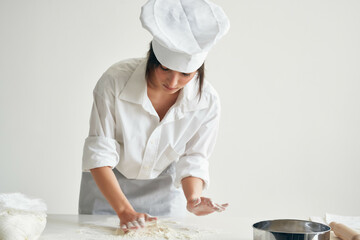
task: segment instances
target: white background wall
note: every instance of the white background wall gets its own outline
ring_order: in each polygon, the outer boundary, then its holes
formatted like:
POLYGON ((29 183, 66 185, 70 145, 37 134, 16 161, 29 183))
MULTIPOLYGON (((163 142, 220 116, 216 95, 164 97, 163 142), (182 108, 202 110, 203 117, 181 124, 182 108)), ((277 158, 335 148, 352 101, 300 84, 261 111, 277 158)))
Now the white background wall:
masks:
MULTIPOLYGON (((360 215, 360 45, 360 1, 354 0, 337 1, 333 0, 266 0, 244 1, 217 0, 231 19, 231 31, 214 48, 207 58, 207 78, 217 89, 222 101, 222 114, 221 129, 215 151, 211 159, 211 188, 206 194, 219 202, 227 201, 231 204, 225 216, 272 218, 284 217, 303 218, 328 212, 347 215, 360 215)), ((92 0, 60 1, 49 0, 0 0, 0 192, 20 192, 45 199, 50 213, 77 213, 83 143, 88 133, 88 124, 92 102, 92 90, 101 74, 112 64, 125 58, 145 56, 151 37, 141 26, 139 19, 140 8, 146 1, 92 0)))

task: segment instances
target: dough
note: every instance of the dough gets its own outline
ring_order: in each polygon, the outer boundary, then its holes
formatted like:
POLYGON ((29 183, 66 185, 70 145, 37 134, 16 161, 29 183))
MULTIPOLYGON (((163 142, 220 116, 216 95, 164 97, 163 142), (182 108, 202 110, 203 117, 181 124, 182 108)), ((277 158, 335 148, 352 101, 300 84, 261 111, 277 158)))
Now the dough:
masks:
POLYGON ((11 193, 7 194, 0 194, 0 240, 35 240, 39 238, 45 227, 46 223, 46 204, 42 200, 38 199, 32 199, 20 193, 11 193))

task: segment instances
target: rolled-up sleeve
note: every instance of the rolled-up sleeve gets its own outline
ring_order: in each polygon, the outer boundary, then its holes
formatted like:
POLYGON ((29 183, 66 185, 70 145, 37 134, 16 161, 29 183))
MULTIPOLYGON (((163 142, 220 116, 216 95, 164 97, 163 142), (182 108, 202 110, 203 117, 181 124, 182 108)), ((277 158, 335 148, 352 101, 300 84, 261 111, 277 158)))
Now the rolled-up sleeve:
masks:
POLYGON ((209 113, 207 118, 195 134, 191 139, 186 145, 185 153, 181 156, 176 164, 176 172, 175 187, 181 187, 181 180, 186 177, 192 176, 193 177, 198 177, 204 181, 204 189, 208 188, 210 182, 209 175, 209 164, 208 160, 210 156, 213 151, 216 141, 218 131, 219 127, 220 109, 220 105, 218 101, 214 105, 209 113))
POLYGON ((93 94, 94 100, 90 118, 90 126, 89 135, 85 140, 83 151, 82 168, 84 172, 94 168, 109 166, 113 168, 118 164, 119 160, 120 146, 115 137, 115 126, 114 103, 114 95, 110 80, 106 76, 102 76, 95 88, 93 94))

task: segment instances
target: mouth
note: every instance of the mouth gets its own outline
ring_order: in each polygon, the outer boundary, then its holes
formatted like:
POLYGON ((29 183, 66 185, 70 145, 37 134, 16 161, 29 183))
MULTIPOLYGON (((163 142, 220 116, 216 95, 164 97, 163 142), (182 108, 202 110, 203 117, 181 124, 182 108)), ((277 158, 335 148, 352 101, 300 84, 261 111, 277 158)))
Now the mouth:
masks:
POLYGON ((171 88, 164 84, 164 86, 163 84, 164 88, 170 91, 173 91, 178 89, 176 88, 171 88))

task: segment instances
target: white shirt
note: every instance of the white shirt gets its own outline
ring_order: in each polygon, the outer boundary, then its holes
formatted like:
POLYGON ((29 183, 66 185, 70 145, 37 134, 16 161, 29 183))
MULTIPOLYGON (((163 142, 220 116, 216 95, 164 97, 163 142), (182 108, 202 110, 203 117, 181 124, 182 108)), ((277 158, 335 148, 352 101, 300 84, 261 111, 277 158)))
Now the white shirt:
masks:
POLYGON ((196 76, 182 89, 175 104, 169 110, 161 121, 147 94, 147 86, 145 78, 146 59, 129 59, 115 64, 106 71, 97 83, 93 92, 94 100, 90 120, 90 128, 89 135, 85 141, 83 153, 83 171, 105 166, 116 167, 127 179, 151 179, 155 178, 172 163, 176 162, 175 186, 180 187, 182 178, 193 176, 203 179, 207 188, 209 180, 208 160, 215 144, 218 129, 220 113, 220 105, 218 95, 208 82, 204 81, 202 96, 200 102, 198 96, 198 87, 196 76))

